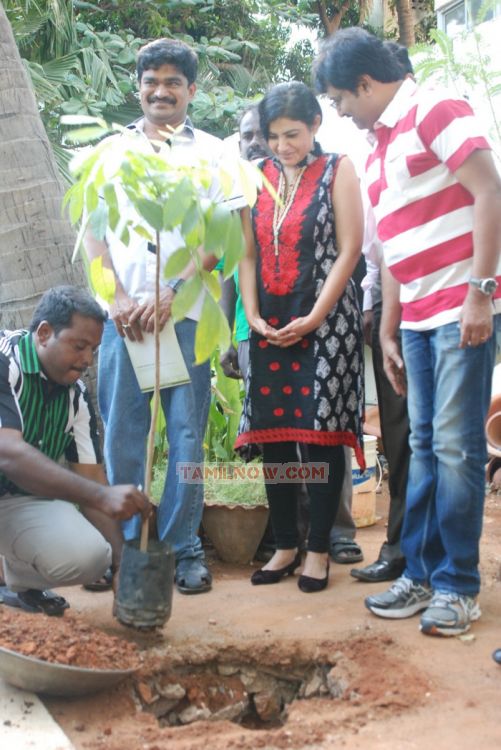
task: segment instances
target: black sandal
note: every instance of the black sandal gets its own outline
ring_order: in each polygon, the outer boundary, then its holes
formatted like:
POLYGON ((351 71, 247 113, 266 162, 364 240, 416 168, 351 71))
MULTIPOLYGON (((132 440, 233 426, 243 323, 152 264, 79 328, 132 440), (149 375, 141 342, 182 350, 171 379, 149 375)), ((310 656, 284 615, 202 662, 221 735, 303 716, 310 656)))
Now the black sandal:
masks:
POLYGON ((83 587, 86 590, 94 592, 108 591, 112 589, 113 577, 113 573, 110 567, 101 578, 95 581, 88 584, 84 584, 83 587))
POLYGON ((353 540, 347 537, 339 537, 330 543, 330 554, 333 561, 338 564, 351 564, 363 561, 363 553, 359 545, 353 540))
POLYGON ((70 605, 64 597, 57 595, 53 592, 48 590, 44 591, 32 589, 22 592, 14 592, 5 587, 1 588, 0 596, 4 604, 22 609, 27 612, 34 613, 43 613, 49 616, 61 616, 70 605))

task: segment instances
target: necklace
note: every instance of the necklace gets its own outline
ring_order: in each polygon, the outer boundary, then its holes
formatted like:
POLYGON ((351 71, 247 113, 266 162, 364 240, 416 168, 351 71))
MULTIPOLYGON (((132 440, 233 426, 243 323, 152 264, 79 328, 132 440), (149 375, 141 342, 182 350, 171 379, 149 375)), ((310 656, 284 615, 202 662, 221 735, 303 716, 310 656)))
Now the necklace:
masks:
POLYGON ((273 224, 272 223, 274 244, 275 256, 279 255, 279 234, 283 223, 292 205, 302 177, 306 169, 306 165, 298 171, 290 187, 286 192, 286 182, 283 172, 280 172, 278 188, 278 196, 279 200, 276 200, 274 205, 273 224))

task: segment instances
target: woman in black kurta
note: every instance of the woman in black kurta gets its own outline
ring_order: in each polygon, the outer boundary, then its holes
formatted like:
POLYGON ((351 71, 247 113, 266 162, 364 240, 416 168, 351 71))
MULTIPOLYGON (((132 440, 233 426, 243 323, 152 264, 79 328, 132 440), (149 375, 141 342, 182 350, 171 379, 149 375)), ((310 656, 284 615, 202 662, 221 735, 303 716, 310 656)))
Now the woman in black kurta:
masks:
MULTIPOLYGON (((360 254, 362 235, 362 211, 358 181, 350 161, 336 155, 324 155, 313 139, 321 120, 321 111, 315 96, 302 83, 276 85, 264 98, 259 106, 261 127, 275 158, 262 162, 263 174, 280 198, 278 203, 265 187, 260 193, 250 221, 248 216, 243 220, 248 251, 240 269, 240 282, 247 317, 251 328, 249 383, 236 447, 255 442, 263 444, 264 463, 296 463, 298 441, 308 446, 309 461, 328 465, 328 480, 320 482, 307 481, 310 496, 311 524, 305 568, 298 584, 303 591, 321 590, 327 583, 326 569, 329 533, 336 513, 344 472, 343 444, 354 448, 361 466, 364 462, 362 448, 363 379, 362 322, 351 274, 360 254)), ((278 552, 264 568, 253 575, 253 583, 275 583, 298 566, 294 497, 286 483, 266 484, 278 552)))

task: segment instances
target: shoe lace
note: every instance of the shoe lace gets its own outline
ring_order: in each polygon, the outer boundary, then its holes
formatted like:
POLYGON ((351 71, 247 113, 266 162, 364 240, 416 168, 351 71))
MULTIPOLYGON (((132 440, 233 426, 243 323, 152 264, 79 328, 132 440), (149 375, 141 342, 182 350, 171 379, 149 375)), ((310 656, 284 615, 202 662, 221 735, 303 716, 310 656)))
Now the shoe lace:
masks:
POLYGON ((402 593, 406 594, 410 592, 414 585, 412 579, 405 576, 401 576, 392 584, 391 588, 391 592, 398 596, 401 592, 402 593))
POLYGON ((454 605, 459 606, 464 613, 467 613, 473 601, 470 597, 460 595, 454 592, 440 591, 436 591, 433 596, 430 607, 444 607, 446 608, 450 605, 454 605))

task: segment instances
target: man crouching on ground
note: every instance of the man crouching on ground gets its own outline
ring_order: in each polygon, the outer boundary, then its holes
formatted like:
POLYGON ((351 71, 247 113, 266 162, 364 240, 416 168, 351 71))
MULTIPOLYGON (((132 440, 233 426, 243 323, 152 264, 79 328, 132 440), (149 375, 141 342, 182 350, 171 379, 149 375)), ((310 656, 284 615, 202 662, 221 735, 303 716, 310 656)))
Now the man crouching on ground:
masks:
POLYGON ((88 584, 102 576, 110 566, 115 573, 118 569, 123 541, 119 520, 130 519, 138 511, 145 518, 150 516, 152 507, 146 495, 133 485, 108 486, 101 458, 95 414, 85 387, 79 378, 92 363, 94 354, 100 343, 106 314, 86 291, 70 286, 59 286, 45 293, 35 311, 29 330, 0 331, 0 551, 3 561, 6 586, 0 587, 0 597, 6 605, 19 607, 29 612, 44 612, 49 615, 60 615, 69 606, 65 599, 48 591, 49 587, 88 584), (69 465, 69 470, 57 463, 64 455, 69 465))

